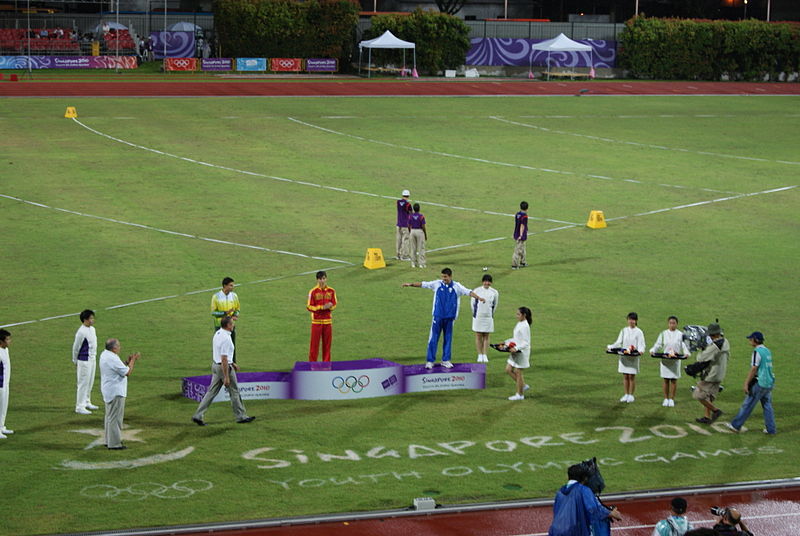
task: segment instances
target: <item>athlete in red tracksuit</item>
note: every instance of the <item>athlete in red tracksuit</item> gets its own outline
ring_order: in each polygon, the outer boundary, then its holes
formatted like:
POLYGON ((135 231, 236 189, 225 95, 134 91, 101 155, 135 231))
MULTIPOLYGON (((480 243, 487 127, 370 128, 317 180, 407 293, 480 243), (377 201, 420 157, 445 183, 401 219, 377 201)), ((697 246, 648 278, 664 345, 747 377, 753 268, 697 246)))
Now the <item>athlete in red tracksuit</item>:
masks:
POLYGON ((309 356, 309 361, 318 361, 319 343, 322 339, 322 360, 328 363, 331 359, 330 355, 332 336, 332 312, 337 304, 335 290, 327 285, 327 275, 325 271, 320 271, 316 273, 317 285, 308 292, 307 310, 311 312, 311 334, 309 356))

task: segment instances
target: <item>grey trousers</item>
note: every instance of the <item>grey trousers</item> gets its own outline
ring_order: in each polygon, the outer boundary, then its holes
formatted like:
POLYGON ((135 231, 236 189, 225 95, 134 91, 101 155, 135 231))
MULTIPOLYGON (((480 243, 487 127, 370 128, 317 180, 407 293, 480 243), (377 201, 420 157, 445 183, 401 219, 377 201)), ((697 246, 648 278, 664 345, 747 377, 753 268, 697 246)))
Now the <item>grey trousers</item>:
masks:
POLYGON ((116 396, 112 401, 105 404, 105 432, 106 446, 110 448, 122 446, 121 439, 121 435, 125 406, 126 397, 121 396, 116 396))
POLYGON ((520 266, 526 264, 527 260, 526 257, 526 241, 520 240, 516 240, 514 252, 512 256, 512 266, 520 266))
MULTIPOLYGON (((212 378, 210 386, 197 409, 193 417, 202 421, 206 411, 223 386, 224 377, 221 364, 212 364, 212 378)), ((230 383, 228 390, 234 415, 238 421, 248 417, 243 404, 239 393, 237 379, 235 371, 232 367, 229 370, 230 383)))

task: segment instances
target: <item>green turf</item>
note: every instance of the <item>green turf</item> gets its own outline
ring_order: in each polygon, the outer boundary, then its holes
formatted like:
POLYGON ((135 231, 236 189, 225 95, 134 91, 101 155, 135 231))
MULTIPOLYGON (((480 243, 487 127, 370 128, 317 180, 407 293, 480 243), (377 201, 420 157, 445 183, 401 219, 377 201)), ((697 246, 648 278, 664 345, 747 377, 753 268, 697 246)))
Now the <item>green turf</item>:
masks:
MULTIPOLYGON (((446 504, 550 496, 563 481, 568 463, 598 455, 610 492, 797 476, 798 366, 792 359, 797 331, 798 189, 735 197, 798 184, 798 97, 554 97, 550 98, 126 99, 0 99, 0 194, 55 207, 176 232, 345 261, 349 265, 182 237, 0 198, 0 220, 3 224, 0 325, 96 309, 98 338, 120 337, 123 349, 144 355, 131 376, 125 422, 136 433, 125 453, 85 447, 96 437, 73 430, 102 428, 102 411, 89 417, 74 415, 74 370, 69 353, 78 320, 76 316, 12 326, 13 381, 7 425, 18 433, 0 443, 0 496, 14 499, 0 517, 0 534, 33 534, 403 507, 427 494, 446 504), (401 282, 435 279, 443 266, 453 267, 456 280, 474 288, 488 265, 501 296, 494 339, 510 336, 517 305, 534 309, 531 395, 521 404, 505 400, 513 392, 500 355, 491 355, 486 390, 430 393, 347 402, 251 401, 245 405, 258 419, 249 426, 234 425, 229 406, 216 404, 202 429, 188 421, 197 404, 180 396, 181 377, 209 373, 210 293, 227 274, 237 279, 242 306, 237 352, 244 371, 287 371, 307 354, 308 316, 303 306, 316 269, 326 268, 341 302, 334 315, 334 360, 380 357, 406 364, 422 362, 430 318, 430 291, 400 288, 401 282), (720 405, 730 419, 738 407, 749 358, 745 334, 760 329, 775 357, 778 436, 764 437, 758 409, 743 435, 693 424, 701 409, 689 396, 690 379, 680 379, 677 407, 663 408, 657 360, 643 357, 635 404, 620 405, 621 383, 614 359, 604 354, 631 310, 637 311, 649 345, 673 313, 685 324, 719 320, 731 341, 732 358, 720 405), (368 246, 393 256, 394 201, 282 181, 274 176, 392 197, 408 187, 428 218, 429 248, 465 245, 431 253, 425 271, 392 260, 384 271, 359 267, 368 246), (565 225, 532 218, 528 269, 510 271, 512 217, 523 198, 531 204, 530 216, 580 224, 567 229, 544 232, 565 225), (182 460, 129 469, 69 470, 64 462, 96 463, 142 458, 195 448, 182 460), (114 138, 233 170, 214 168, 146 151, 104 138, 63 117, 66 106, 77 106, 80 122, 114 138), (603 231, 583 227, 591 209, 603 210, 610 223, 603 231), (733 196, 725 201, 641 216, 635 214, 733 196), (178 481, 207 480, 212 488, 189 494, 178 481), (428 205, 426 201, 500 213, 504 216, 428 205), (350 136, 336 134, 291 121, 289 117, 350 136), (161 297, 166 299, 119 308, 109 307, 161 297)), ((468 314, 456 322, 455 361, 474 361, 475 349, 468 314)), ((100 402, 98 378, 93 399, 100 402)))

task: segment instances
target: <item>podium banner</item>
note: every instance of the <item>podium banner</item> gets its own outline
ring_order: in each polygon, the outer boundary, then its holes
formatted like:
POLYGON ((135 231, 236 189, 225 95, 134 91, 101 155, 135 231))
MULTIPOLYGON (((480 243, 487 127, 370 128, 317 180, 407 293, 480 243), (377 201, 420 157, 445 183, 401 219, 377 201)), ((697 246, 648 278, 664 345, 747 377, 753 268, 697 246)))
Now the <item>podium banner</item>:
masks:
MULTIPOLYGON (((241 398, 245 400, 262 399, 289 399, 290 373, 272 372, 237 373, 237 382, 241 398)), ((200 402, 210 386, 212 375, 183 378, 183 396, 200 402)), ((227 389, 223 387, 212 401, 217 402, 229 401, 230 397, 227 389)))
POLYGON ((197 58, 165 58, 164 62, 166 71, 195 71, 197 67, 197 58))
POLYGON ((298 58, 272 58, 270 61, 270 70, 277 72, 297 72, 302 71, 302 59, 298 58))

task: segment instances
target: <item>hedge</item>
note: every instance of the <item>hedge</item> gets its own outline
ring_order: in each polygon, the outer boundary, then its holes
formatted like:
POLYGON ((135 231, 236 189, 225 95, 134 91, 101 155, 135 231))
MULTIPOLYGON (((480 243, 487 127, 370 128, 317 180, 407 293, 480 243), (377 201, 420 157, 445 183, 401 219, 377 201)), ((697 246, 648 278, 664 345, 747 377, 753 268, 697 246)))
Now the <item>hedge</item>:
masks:
POLYGON ((352 55, 355 31, 358 21, 359 4, 348 0, 312 0, 302 3, 286 0, 215 0, 213 7, 216 31, 223 55, 229 57, 326 57, 340 59, 340 65, 349 64, 352 55))
POLYGON ((628 70, 629 75, 636 78, 698 80, 719 80, 724 77, 733 80, 777 80, 782 73, 797 73, 800 67, 800 26, 788 23, 771 23, 755 20, 737 21, 707 21, 635 17, 628 21, 620 37, 619 61, 621 67, 628 70))
MULTIPOLYGON (((417 70, 432 74, 437 74, 446 69, 454 69, 463 65, 470 46, 469 29, 461 19, 444 13, 423 11, 418 9, 409 14, 393 14, 373 16, 371 28, 365 32, 364 40, 379 36, 387 30, 391 31, 397 38, 416 43, 417 70)), ((372 50, 373 63, 383 60, 400 64, 401 53, 394 51, 379 52, 372 50)), ((407 58, 407 65, 411 66, 411 59, 407 58)))

